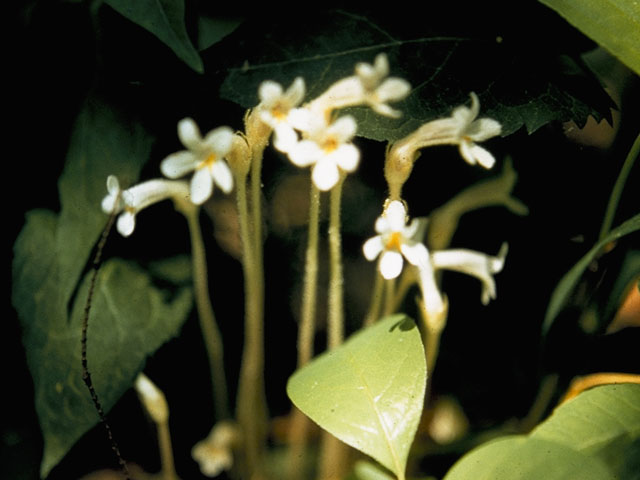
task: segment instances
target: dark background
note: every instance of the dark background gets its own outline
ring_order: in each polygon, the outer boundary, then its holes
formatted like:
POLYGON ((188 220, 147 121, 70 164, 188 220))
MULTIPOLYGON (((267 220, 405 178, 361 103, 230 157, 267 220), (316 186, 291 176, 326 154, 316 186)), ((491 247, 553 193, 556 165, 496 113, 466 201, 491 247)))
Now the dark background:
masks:
MULTIPOLYGON (((550 294, 559 279, 596 241, 606 203, 620 166, 640 126, 637 77, 617 76, 620 112, 617 137, 608 149, 587 146, 565 137, 562 124, 551 123, 529 136, 523 130, 488 145, 500 163, 509 154, 520 177, 513 194, 529 206, 530 216, 518 217, 495 207, 464 216, 452 244, 495 254, 504 240, 511 244, 504 271, 496 276, 498 298, 487 307, 481 306, 478 281, 457 274, 445 275, 443 286, 452 305, 432 385, 433 395, 452 394, 459 399, 475 431, 526 415, 545 373, 560 373, 558 396, 574 375, 599 371, 639 371, 628 355, 639 336, 628 329, 613 335, 586 334, 576 321, 585 302, 602 303, 630 244, 638 247, 637 233, 624 240, 586 278, 587 299, 565 311, 544 343, 539 332, 550 294)), ((190 114, 199 119, 203 131, 223 123, 241 129, 242 108, 218 99, 217 90, 233 51, 215 48, 203 53, 206 75, 197 76, 153 36, 103 5, 95 19, 83 1, 17 1, 11 18, 15 33, 9 47, 8 134, 5 138, 8 172, 9 249, 23 225, 25 212, 34 208, 59 209, 56 180, 62 170, 72 124, 86 96, 94 87, 119 104, 140 112, 145 123, 159 139, 143 176, 156 175, 159 160, 178 148, 173 119, 190 114)), ((519 2, 517 7, 482 2, 484 7, 463 7, 461 11, 430 5, 428 15, 410 15, 398 4, 396 12, 362 12, 412 35, 435 29, 449 33, 516 35, 529 52, 552 56, 556 50, 586 51, 595 45, 537 2, 519 2)), ((149 361, 146 371, 164 389, 169 401, 178 473, 184 478, 200 478, 197 466, 190 458, 190 447, 206 435, 213 423, 209 409, 206 361, 195 316, 191 315, 180 336, 162 347, 149 361)), ((284 386, 295 365, 295 319, 304 244, 304 228, 277 229, 269 222, 265 248, 267 284, 266 363, 267 395, 272 416, 286 414, 289 408, 284 386)), ((36 479, 43 445, 33 405, 33 388, 20 338, 20 325, 8 300, 0 348, 5 374, 0 431, 0 478, 36 479)), ((356 329, 365 309, 374 265, 362 260, 361 245, 371 234, 386 192, 379 161, 363 161, 357 173, 348 178, 343 205, 345 271, 348 331, 356 329)), ((454 148, 437 148, 419 160, 404 192, 413 216, 422 216, 486 173, 466 166, 454 148)), ((109 418, 124 456, 151 471, 159 470, 153 427, 146 420, 134 394, 129 391, 115 407, 109 418)), ((219 318, 240 318, 242 278, 240 265, 211 239, 208 253, 212 269, 225 274, 211 276, 214 307, 219 318)), ((50 475, 50 479, 77 478, 93 470, 116 466, 103 430, 98 426, 88 433, 50 475)), ((129 242, 112 236, 107 254, 149 260, 188 249, 186 231, 149 250, 138 231, 129 242)), ((277 22, 290 9, 251 11, 230 5, 215 11, 205 2, 187 2, 187 23, 193 31, 195 12, 246 18, 248 22, 277 22)), ((265 210, 268 214, 279 185, 296 171, 271 150, 265 160, 265 210)), ((226 344, 230 388, 234 392, 242 338, 241 322, 221 322, 226 344)), ((637 212, 637 165, 623 196, 614 225, 637 212)), ((434 458, 424 467, 429 474, 442 475, 457 456, 453 454, 434 458)), ((384 158, 384 144, 359 139, 363 158, 384 158)), ((313 21, 314 11, 307 6, 294 10, 302 21, 313 21)), ((206 236, 212 236, 216 228, 205 215, 203 222, 206 236)), ((162 214, 149 210, 147 223, 162 214)), ((408 295, 407 310, 412 310, 413 295, 408 295)), ((483 68, 480 60, 470 70, 483 68)))

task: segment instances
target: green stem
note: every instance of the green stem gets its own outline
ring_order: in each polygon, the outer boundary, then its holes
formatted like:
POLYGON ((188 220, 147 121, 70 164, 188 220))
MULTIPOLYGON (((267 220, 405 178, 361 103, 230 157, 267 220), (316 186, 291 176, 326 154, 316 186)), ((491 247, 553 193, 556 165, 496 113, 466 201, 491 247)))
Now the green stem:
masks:
MULTIPOLYGON (((341 250, 340 213, 343 183, 345 178, 343 174, 339 181, 333 188, 330 195, 329 242, 330 268, 328 311, 328 350, 336 348, 342 344, 344 337, 343 275, 341 250)), ((328 432, 324 432, 322 439, 319 479, 341 478, 347 473, 349 460, 349 451, 346 445, 328 432)))
POLYGON ((243 247, 243 266, 245 289, 245 322, 244 345, 237 396, 237 418, 243 432, 244 443, 243 477, 251 478, 261 470, 262 455, 266 440, 267 415, 266 410, 266 397, 264 385, 264 327, 263 323, 264 289, 262 258, 260 190, 259 176, 261 160, 253 163, 258 168, 252 172, 252 212, 250 217, 247 205, 246 178, 243 176, 236 179, 236 192, 241 239, 243 247), (248 225, 251 217, 252 225, 248 225), (253 179, 258 178, 257 183, 253 179))
POLYGON ((190 233, 193 263, 193 276, 195 300, 202 333, 209 361, 211 374, 216 417, 220 419, 229 418, 228 395, 226 378, 224 368, 224 354, 223 343, 219 328, 216 321, 209 295, 208 277, 205 248, 199 221, 199 208, 193 206, 189 208, 185 207, 180 209, 187 218, 190 233))
MULTIPOLYGON (((308 234, 305 264, 305 271, 300 324, 298 332, 298 360, 297 367, 300 368, 310 361, 313 355, 313 342, 314 338, 317 292, 319 223, 320 192, 312 181, 310 188, 308 234)), ((292 414, 290 418, 289 442, 290 446, 288 468, 288 478, 297 479, 304 468, 304 456, 309 430, 309 418, 293 406, 292 414)))
POLYGON ((320 194, 318 188, 311 181, 310 194, 309 219, 304 282, 301 315, 301 319, 298 338, 298 369, 306 364, 311 358, 313 354, 313 336, 315 329, 315 322, 317 287, 318 267, 319 210, 320 208, 320 194))
POLYGON ((599 238, 601 240, 608 234, 611 229, 617 207, 623 190, 630 171, 635 162, 640 155, 640 133, 636 138, 629 152, 621 169, 609 199, 603 223, 600 231, 599 238))
POLYGON ((342 258, 341 245, 340 220, 342 189, 345 177, 341 175, 341 178, 331 191, 330 198, 330 208, 329 229, 328 233, 329 239, 330 269, 328 312, 328 325, 329 329, 328 346, 329 349, 335 348, 343 342, 344 336, 344 311, 343 288, 344 284, 342 258))
POLYGON ((157 424, 158 441, 162 468, 162 480, 179 480, 175 469, 171 439, 168 421, 164 421, 157 424))

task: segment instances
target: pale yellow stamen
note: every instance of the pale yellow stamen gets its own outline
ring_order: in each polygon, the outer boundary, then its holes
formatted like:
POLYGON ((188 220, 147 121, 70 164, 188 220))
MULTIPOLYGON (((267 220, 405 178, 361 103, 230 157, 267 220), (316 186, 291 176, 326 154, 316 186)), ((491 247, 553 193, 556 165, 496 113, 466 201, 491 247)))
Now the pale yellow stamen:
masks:
POLYGON ((327 154, 332 152, 336 150, 338 148, 339 144, 339 142, 334 138, 332 137, 328 139, 323 143, 323 149, 327 154))

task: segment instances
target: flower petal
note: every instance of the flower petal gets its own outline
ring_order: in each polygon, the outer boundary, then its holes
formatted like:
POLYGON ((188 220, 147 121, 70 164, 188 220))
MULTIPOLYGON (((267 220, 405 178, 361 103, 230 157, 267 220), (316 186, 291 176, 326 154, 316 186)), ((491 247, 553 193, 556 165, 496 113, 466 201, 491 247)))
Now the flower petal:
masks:
POLYGON ((190 189, 192 202, 197 205, 203 204, 211 195, 213 190, 213 179, 208 168, 199 168, 195 173, 191 180, 190 189))
POLYGON ((386 79, 376 90, 376 96, 379 102, 383 103, 400 100, 406 97, 409 93, 411 89, 410 83, 403 79, 394 77, 386 79))
POLYGON ((210 131, 204 139, 202 143, 208 147, 220 157, 223 157, 227 155, 231 149, 233 141, 233 131, 230 127, 223 126, 210 131))
POLYGON ((359 162, 360 154, 359 150, 352 144, 344 144, 339 146, 337 150, 330 155, 333 157, 333 162, 337 164, 343 171, 352 172, 357 168, 359 162))
POLYGON ((120 193, 120 189, 119 182, 116 176, 114 175, 109 175, 107 179, 107 189, 109 193, 110 194, 115 195, 120 193))
POLYGON ((351 140, 355 135, 357 128, 357 124, 354 118, 349 115, 345 115, 334 121, 327 129, 329 135, 333 136, 337 139, 339 143, 345 143, 351 140))
POLYGON ((401 254, 396 251, 387 250, 382 253, 380 260, 379 269, 382 275, 386 279, 391 279, 395 278, 399 276, 402 270, 403 264, 403 258, 401 254))
POLYGON ((258 94, 259 94, 260 102, 268 107, 269 106, 277 101, 282 95, 283 91, 282 87, 279 83, 270 80, 266 80, 260 84, 258 94))
POLYGON ((476 160, 473 149, 474 144, 468 140, 462 139, 459 144, 459 151, 464 160, 471 165, 476 165, 476 160))
POLYGON ((191 118, 184 118, 178 124, 178 136, 182 144, 190 150, 199 150, 202 139, 199 129, 195 121, 191 118))
POLYGON ((339 180, 339 171, 337 165, 332 161, 326 157, 319 160, 313 168, 312 177, 313 181, 320 191, 329 191, 339 180))
POLYGON ((319 146, 314 142, 310 140, 302 140, 290 149, 289 154, 290 161, 300 167, 305 167, 314 164, 322 156, 322 152, 319 146))
POLYGON ((133 233, 135 226, 135 214, 129 211, 125 211, 118 217, 117 224, 117 229, 119 233, 125 237, 129 236, 133 233))
POLYGON ((476 142, 480 142, 496 136, 500 134, 502 130, 501 124, 496 120, 489 118, 482 118, 473 122, 466 131, 466 135, 476 142))
POLYGON ((376 235, 366 241, 363 245, 363 251, 365 258, 370 261, 374 260, 384 249, 384 244, 381 235, 376 235))
POLYGON ((178 178, 194 170, 199 162, 197 158, 190 150, 183 150, 168 156, 161 162, 160 167, 162 173, 167 177, 173 179, 178 178))
POLYGON ((273 144, 276 149, 284 153, 288 153, 294 148, 298 141, 298 137, 296 132, 290 125, 284 124, 278 124, 274 129, 274 140, 273 144))
POLYGON ((470 152, 476 162, 485 168, 490 169, 495 163, 495 159, 489 151, 478 145, 472 144, 470 148, 470 152))
POLYGON ((414 265, 420 268, 423 268, 430 263, 429 253, 426 247, 421 243, 416 243, 412 245, 408 243, 402 243, 400 247, 402 253, 409 262, 414 265))
POLYGON ((229 167, 224 160, 219 160, 214 162, 210 168, 211 174, 215 182, 222 190, 226 194, 230 193, 233 188, 233 176, 229 167))
POLYGON ((289 88, 287 90, 285 94, 286 99, 290 107, 296 106, 300 104, 304 98, 306 88, 305 87, 305 83, 303 77, 296 77, 289 88))

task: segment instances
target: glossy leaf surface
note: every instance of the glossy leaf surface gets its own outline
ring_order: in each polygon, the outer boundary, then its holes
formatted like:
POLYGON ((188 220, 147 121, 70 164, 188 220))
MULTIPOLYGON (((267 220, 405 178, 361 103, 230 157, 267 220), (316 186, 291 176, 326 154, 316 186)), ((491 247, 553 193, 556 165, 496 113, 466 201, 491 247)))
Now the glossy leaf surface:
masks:
POLYGON ((597 387, 581 394, 557 408, 555 412, 529 435, 509 436, 492 441, 473 450, 456 463, 446 476, 444 480, 523 480, 532 478, 559 479, 573 478, 577 479, 624 480, 634 478, 628 475, 629 459, 636 458, 640 451, 640 386, 633 384, 620 384, 597 387))
POLYGON ((407 458, 422 411, 426 384, 426 364, 419 331, 413 321, 402 315, 384 318, 378 323, 354 335, 341 347, 321 355, 304 367, 293 374, 287 386, 289 396, 297 407, 319 425, 344 442, 371 456, 397 475, 404 474, 407 458))

